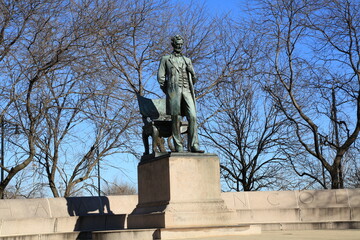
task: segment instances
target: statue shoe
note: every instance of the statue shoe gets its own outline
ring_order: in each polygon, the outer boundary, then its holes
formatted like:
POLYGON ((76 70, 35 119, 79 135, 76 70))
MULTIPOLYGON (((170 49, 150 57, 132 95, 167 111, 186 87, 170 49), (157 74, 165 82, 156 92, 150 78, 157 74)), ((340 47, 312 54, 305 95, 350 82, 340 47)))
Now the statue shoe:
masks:
POLYGON ((184 152, 183 147, 182 146, 179 146, 175 147, 175 152, 184 152))
POLYGON ((205 151, 204 150, 200 150, 200 149, 196 147, 192 147, 191 150, 191 152, 196 153, 204 153, 205 151))

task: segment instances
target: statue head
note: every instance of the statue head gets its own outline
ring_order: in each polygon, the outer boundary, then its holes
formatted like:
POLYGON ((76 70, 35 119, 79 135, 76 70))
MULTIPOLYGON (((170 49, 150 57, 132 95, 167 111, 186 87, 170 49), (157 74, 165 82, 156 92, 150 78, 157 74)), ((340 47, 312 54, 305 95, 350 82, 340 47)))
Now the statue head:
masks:
POLYGON ((171 44, 174 49, 174 52, 179 53, 181 52, 184 41, 183 37, 179 35, 176 35, 171 38, 171 44))

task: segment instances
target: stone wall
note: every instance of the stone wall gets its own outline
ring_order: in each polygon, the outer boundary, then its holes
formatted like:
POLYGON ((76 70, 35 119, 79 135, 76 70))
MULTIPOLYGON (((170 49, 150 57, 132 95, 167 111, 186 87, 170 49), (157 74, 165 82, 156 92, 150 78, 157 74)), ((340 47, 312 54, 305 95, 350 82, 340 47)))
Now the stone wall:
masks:
POLYGON ((338 190, 327 190, 283 191, 255 192, 222 193, 222 196, 228 208, 236 211, 236 219, 238 223, 256 223, 267 224, 272 230, 275 224, 279 225, 275 228, 282 229, 289 227, 291 223, 293 228, 297 229, 308 228, 360 228, 360 189, 340 189, 338 190))
POLYGON ((137 203, 137 195, 125 195, 123 196, 93 197, 82 197, 60 198, 32 199, 8 199, 0 200, 0 220, 10 220, 32 218, 54 218, 76 216, 84 216, 104 214, 108 214, 112 215, 117 214, 128 214, 134 209, 137 203))
MULTIPOLYGON (((263 224, 264 230, 271 229, 284 229, 291 225, 298 229, 321 228, 360 228, 360 189, 344 189, 340 190, 302 191, 245 192, 231 193, 222 193, 222 197, 228 209, 235 212, 235 224, 263 224)), ((136 206, 138 199, 136 195, 128 196, 90 197, 66 198, 0 200, 0 236, 20 234, 66 232, 88 230, 106 230, 126 228, 126 216, 131 213, 136 206)))
POLYGON ((59 198, 35 199, 10 199, 0 200, 0 236, 22 235, 33 234, 58 233, 78 231, 103 230, 109 230, 122 229, 126 228, 126 217, 135 207, 137 203, 137 195, 130 196, 89 197, 59 198))

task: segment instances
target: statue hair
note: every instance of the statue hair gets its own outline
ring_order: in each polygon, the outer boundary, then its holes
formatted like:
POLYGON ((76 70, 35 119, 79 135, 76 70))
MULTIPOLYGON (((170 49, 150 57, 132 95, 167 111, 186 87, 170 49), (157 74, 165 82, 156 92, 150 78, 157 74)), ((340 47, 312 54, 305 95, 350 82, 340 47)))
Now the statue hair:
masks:
POLYGON ((176 35, 171 38, 171 43, 174 44, 176 44, 174 43, 178 40, 180 40, 184 41, 184 38, 180 35, 176 35))

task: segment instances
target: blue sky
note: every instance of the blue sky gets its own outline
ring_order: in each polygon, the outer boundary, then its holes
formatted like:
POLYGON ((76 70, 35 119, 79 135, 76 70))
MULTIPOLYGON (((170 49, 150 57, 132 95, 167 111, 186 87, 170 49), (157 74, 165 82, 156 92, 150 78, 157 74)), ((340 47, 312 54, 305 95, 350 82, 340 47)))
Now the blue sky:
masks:
POLYGON ((210 11, 214 11, 216 13, 226 13, 230 11, 232 11, 232 12, 238 8, 241 1, 242 0, 205 0, 204 2, 209 9, 210 11))
POLYGON ((209 12, 215 15, 220 14, 231 12, 234 14, 239 7, 241 3, 246 2, 243 0, 181 0, 173 0, 176 2, 185 2, 190 3, 188 2, 200 3, 198 4, 204 3, 209 12))

